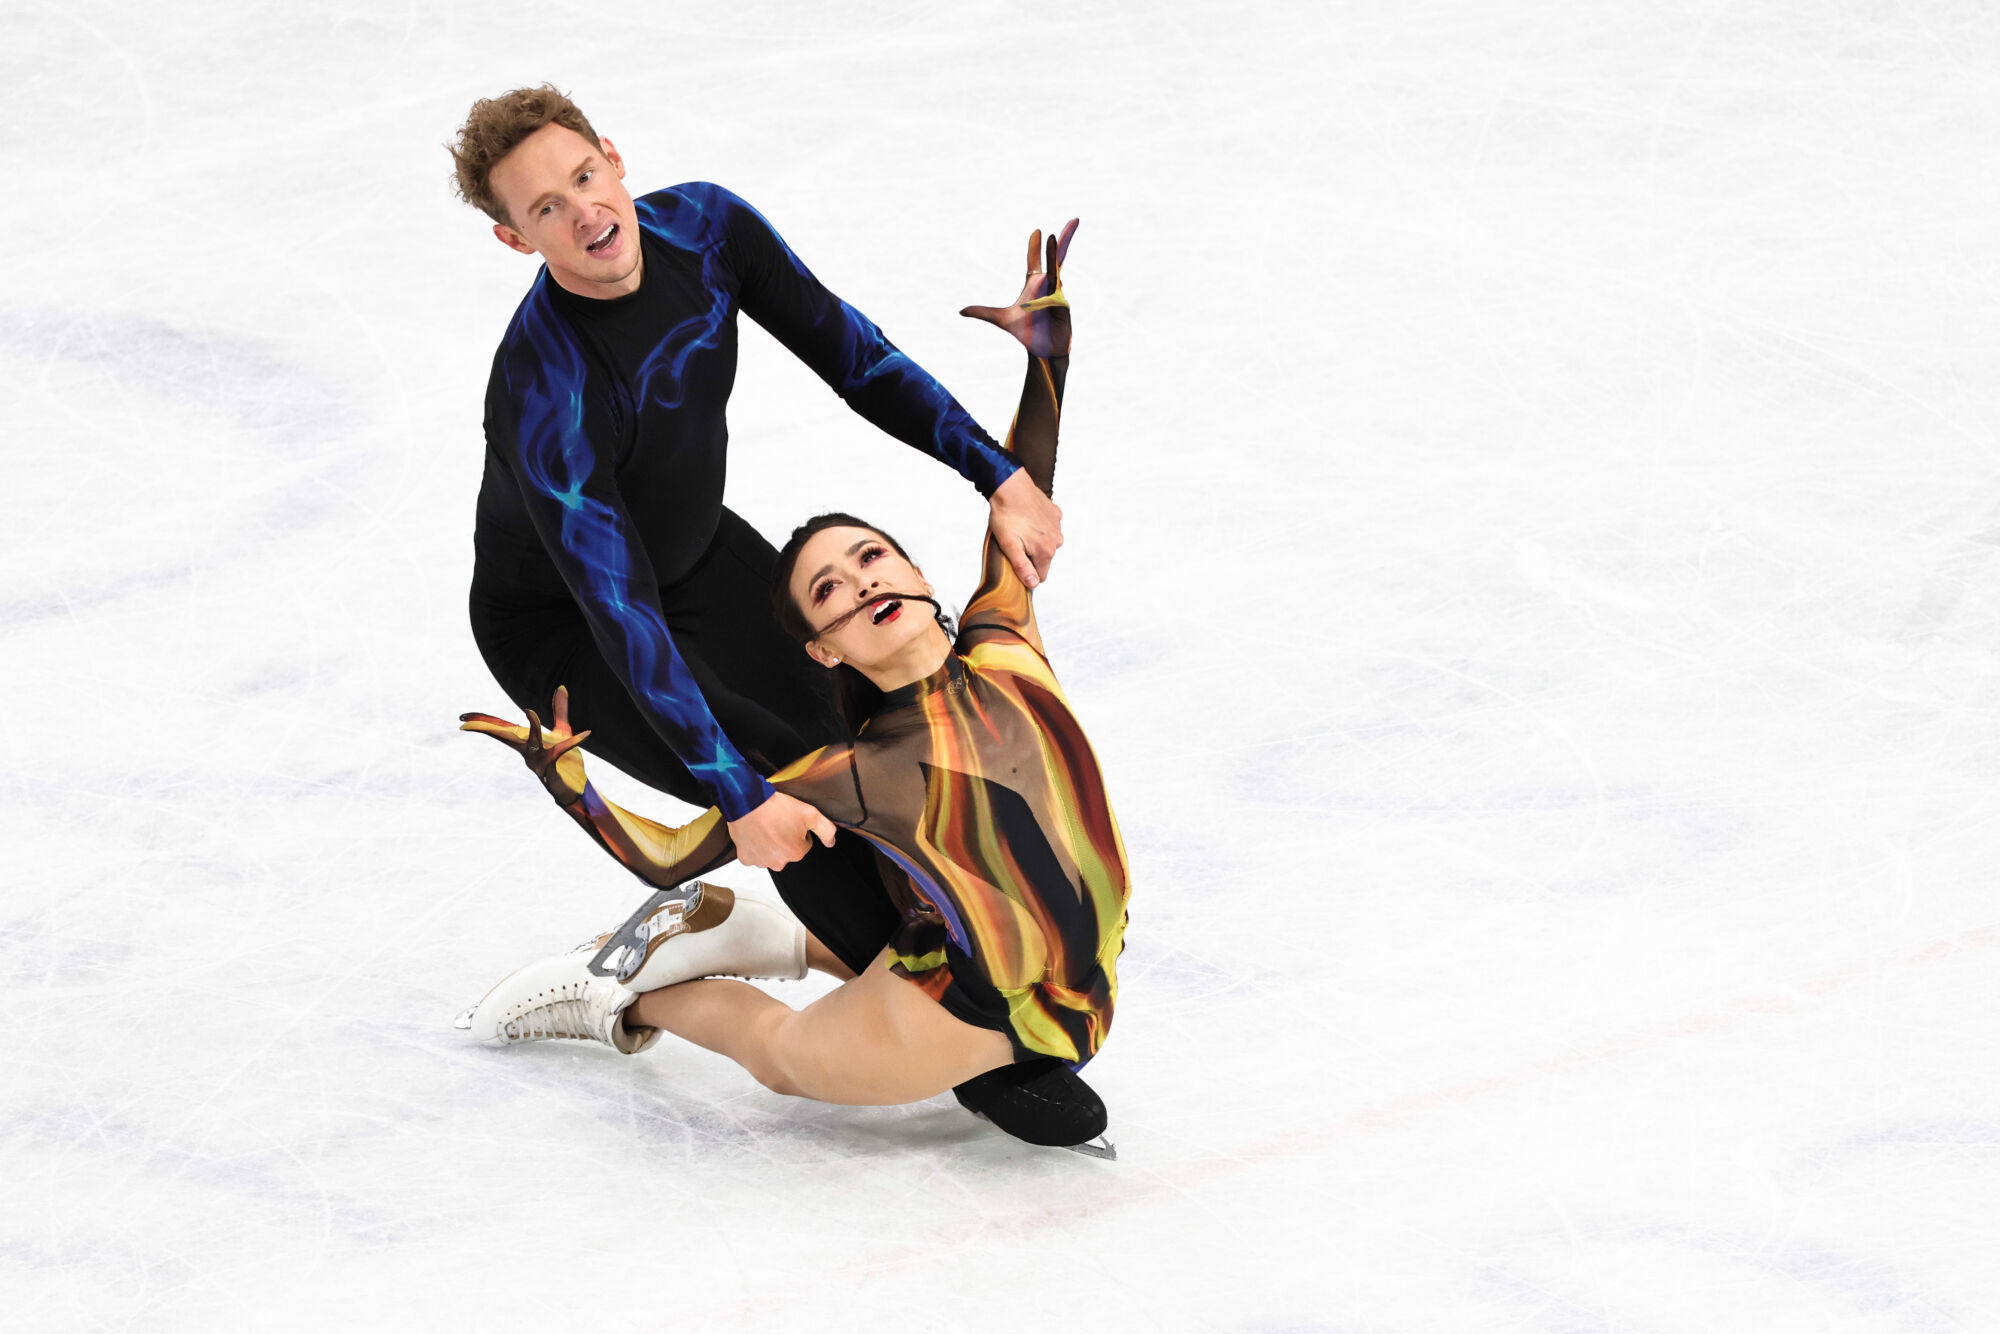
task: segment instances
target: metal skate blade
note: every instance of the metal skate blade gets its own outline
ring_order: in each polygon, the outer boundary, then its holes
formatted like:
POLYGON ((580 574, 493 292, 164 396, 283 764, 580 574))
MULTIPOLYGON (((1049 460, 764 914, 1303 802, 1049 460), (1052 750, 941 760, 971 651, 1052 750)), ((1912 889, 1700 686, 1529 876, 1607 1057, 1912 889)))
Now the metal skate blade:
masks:
POLYGON ((703 886, 698 882, 691 885, 678 885, 657 890, 623 923, 605 938, 604 943, 586 966, 592 974, 625 983, 640 971, 647 958, 647 946, 655 931, 649 928, 652 916, 668 901, 679 901, 683 915, 694 912, 701 902, 703 886))
POLYGON ((472 1025, 473 1016, 477 1009, 477 1005, 466 1009, 454 1020, 453 1028, 460 1030, 469 1030, 472 1025))

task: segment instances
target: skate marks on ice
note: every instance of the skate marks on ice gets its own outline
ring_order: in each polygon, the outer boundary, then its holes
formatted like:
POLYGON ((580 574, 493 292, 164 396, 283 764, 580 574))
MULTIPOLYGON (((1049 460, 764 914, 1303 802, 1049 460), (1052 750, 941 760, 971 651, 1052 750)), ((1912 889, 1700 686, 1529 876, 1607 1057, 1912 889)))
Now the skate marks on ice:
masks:
POLYGON ((230 335, 143 317, 14 308, 0 313, 0 364, 21 400, 10 409, 10 431, 22 445, 9 458, 30 493, 51 497, 6 536, 28 559, 7 563, 13 576, 0 581, 0 625, 16 627, 178 589, 205 572, 268 557, 273 541, 328 524, 348 507, 363 462, 336 447, 363 427, 364 412, 344 391, 264 347, 230 335))
MULTIPOLYGON (((1156 1161, 1146 1172, 1127 1177, 1088 1205, 1067 1208, 1064 1215, 1112 1213, 1185 1192, 1211 1179, 1306 1159, 1334 1144, 1396 1130, 1446 1109, 1514 1093, 1552 1079, 1650 1056, 1676 1044, 1739 1031, 1767 1021, 1813 1010, 1818 1004, 1854 992, 1871 983, 1959 962, 1979 962, 2000 946, 2000 925, 1973 929, 1916 946, 1889 951, 1811 974, 1783 989, 1747 995, 1729 1003, 1610 1035, 1594 1043, 1480 1076, 1416 1091, 1346 1113, 1315 1129, 1292 1132, 1237 1147, 1211 1146, 1198 1162, 1172 1167, 1156 1161)), ((1028 1239, 1049 1220, 1036 1208, 1006 1220, 1005 1229, 1028 1239)), ((1969 1141, 1990 1148, 1978 1138, 1986 1123, 1976 1122, 1949 1131, 1946 1143, 1969 1141)))
POLYGON ((1664 1313, 1676 1328, 1802 1330, 1890 1328, 1910 1334, 1944 1334, 1969 1328, 1962 1315, 1940 1308, 1924 1290, 1902 1277, 1893 1262, 1795 1236, 1725 1231, 1698 1231, 1670 1222, 1630 1219, 1606 1222, 1565 1221, 1548 1234, 1492 1242, 1499 1255, 1477 1261, 1470 1276, 1473 1293, 1522 1312, 1517 1328, 1554 1331, 1657 1328, 1664 1313))

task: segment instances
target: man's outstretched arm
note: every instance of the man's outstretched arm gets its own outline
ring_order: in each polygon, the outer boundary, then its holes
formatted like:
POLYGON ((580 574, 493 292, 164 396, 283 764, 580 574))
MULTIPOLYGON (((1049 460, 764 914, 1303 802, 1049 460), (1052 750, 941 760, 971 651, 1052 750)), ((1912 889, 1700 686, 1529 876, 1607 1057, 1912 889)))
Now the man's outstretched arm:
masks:
POLYGON ((741 283, 740 307, 824 379, 857 413, 886 432, 956 469, 990 500, 992 522, 1029 587, 1040 582, 1062 540, 1060 510, 1029 481, 1019 479, 1020 466, 929 373, 894 346, 870 319, 823 286, 754 208, 718 186, 704 186, 724 217, 727 255, 741 283))

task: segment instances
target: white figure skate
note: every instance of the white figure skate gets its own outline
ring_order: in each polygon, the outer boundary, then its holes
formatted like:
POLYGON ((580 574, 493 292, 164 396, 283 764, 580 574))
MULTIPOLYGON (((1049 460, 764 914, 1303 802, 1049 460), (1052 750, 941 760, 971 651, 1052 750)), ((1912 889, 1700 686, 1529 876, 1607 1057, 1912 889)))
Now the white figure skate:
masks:
POLYGON ((565 1038, 598 1041, 628 1055, 642 1051, 660 1037, 657 1029, 627 1029, 621 1015, 638 997, 612 979, 594 976, 588 966, 594 941, 578 949, 527 965, 498 982, 481 1001, 458 1017, 455 1025, 486 1045, 503 1046, 546 1039, 565 1038))

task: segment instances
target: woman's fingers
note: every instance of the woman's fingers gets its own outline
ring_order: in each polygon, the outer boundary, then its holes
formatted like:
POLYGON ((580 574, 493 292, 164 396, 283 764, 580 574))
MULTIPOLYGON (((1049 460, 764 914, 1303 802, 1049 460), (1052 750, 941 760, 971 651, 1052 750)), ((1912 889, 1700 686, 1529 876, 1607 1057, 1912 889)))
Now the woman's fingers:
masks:
POLYGON ((526 744, 526 731, 518 724, 490 715, 475 713, 461 715, 461 731, 488 735, 518 749, 526 744))
POLYGON ((982 320, 997 325, 1002 325, 1005 312, 1001 309, 980 305, 964 307, 960 312, 961 316, 982 320))
POLYGON ((461 730, 470 731, 489 731, 495 728, 510 730, 518 729, 520 725, 493 715, 476 712, 460 714, 461 730))
POLYGON ((572 735, 561 740, 555 745, 547 750, 547 758, 553 761, 560 758, 579 745, 592 734, 588 729, 583 732, 572 735))
POLYGON ((567 735, 570 730, 568 707, 568 698, 566 686, 559 685, 556 689, 552 703, 556 735, 567 735))
POLYGON ((1041 261, 1042 231, 1037 227, 1031 234, 1028 242, 1027 261, 1027 273, 1031 275, 1042 272, 1041 261))
POLYGON ((1080 219, 1073 218, 1064 225, 1059 238, 1051 236, 1048 268, 1052 274, 1057 272, 1065 261, 1071 239, 1078 226, 1080 219))

